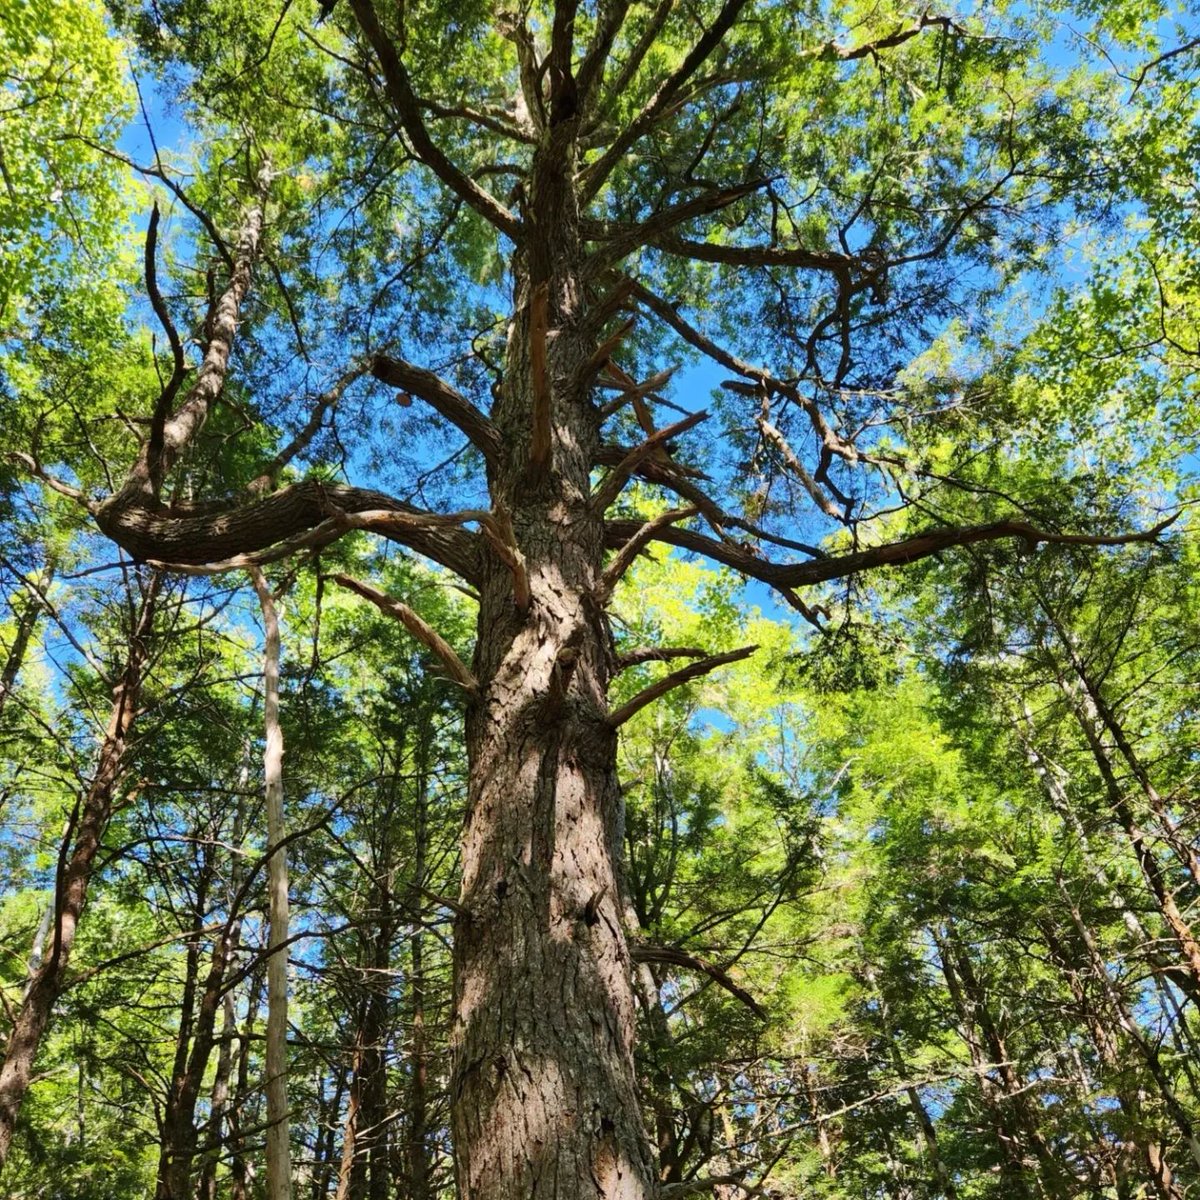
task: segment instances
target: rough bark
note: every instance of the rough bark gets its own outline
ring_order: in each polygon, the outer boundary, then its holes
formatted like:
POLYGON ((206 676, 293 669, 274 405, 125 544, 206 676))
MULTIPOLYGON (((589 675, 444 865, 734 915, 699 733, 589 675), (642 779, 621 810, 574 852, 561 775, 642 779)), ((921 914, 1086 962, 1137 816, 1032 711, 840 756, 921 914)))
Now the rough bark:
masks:
POLYGON ((56 886, 54 927, 48 954, 30 979, 10 1034, 0 1075, 0 1169, 7 1157, 21 1105, 30 1083, 36 1055, 63 987, 76 931, 87 897, 93 867, 113 810, 125 761, 130 733, 138 710, 143 679, 151 651, 151 632, 162 579, 157 571, 150 576, 143 593, 139 615, 129 641, 125 665, 114 688, 111 709, 92 781, 80 802, 69 848, 64 838, 64 853, 56 886))
POLYGON ((606 692, 616 662, 607 623, 593 597, 602 580, 605 543, 603 516, 589 501, 589 476, 599 442, 599 416, 588 397, 587 368, 597 340, 585 322, 586 293, 573 180, 577 117, 567 108, 547 132, 535 156, 526 218, 534 229, 519 267, 505 378, 493 416, 504 446, 491 477, 493 506, 508 514, 526 569, 531 602, 525 612, 514 601, 513 573, 499 555, 489 552, 481 569, 479 631, 474 669, 480 696, 468 714, 469 806, 464 842, 461 916, 456 920, 452 1099, 459 1188, 464 1200, 640 1200, 653 1194, 652 1155, 640 1115, 633 1059, 635 1009, 618 882, 623 804, 616 776, 616 734, 607 721, 606 692), (535 397, 548 388, 549 451, 544 464, 531 461, 535 397), (544 287, 552 341, 531 353, 534 295, 544 287))

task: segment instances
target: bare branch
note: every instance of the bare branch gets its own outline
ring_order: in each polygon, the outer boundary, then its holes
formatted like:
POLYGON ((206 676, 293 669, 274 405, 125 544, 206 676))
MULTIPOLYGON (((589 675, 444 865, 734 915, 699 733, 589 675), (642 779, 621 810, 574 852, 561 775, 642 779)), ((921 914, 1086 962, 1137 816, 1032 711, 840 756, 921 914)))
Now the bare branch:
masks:
POLYGON ((412 392, 431 406, 440 415, 453 424, 491 461, 500 453, 500 436, 491 421, 463 395, 432 372, 401 359, 385 354, 377 354, 371 364, 371 372, 378 379, 391 386, 412 392))
POLYGON ((618 654, 616 662, 616 671, 619 672, 648 662, 669 661, 678 658, 703 658, 709 653, 704 649, 691 647, 638 647, 618 654))
POLYGON ((32 475, 44 483, 52 490, 85 506, 89 511, 94 512, 96 507, 95 503, 87 498, 82 491, 50 474, 29 454, 19 451, 10 451, 6 456, 9 461, 22 466, 32 475))
POLYGON ((704 675, 724 665, 747 658, 758 649, 758 645, 751 645, 718 655, 709 657, 673 672, 638 693, 624 705, 609 714, 607 722, 610 727, 616 728, 622 725, 643 708, 675 688, 704 675))
POLYGON ((736 983, 723 968, 677 948, 663 947, 642 943, 633 943, 630 948, 631 957, 638 962, 657 962, 682 967, 703 973, 733 995, 759 1017, 765 1020, 767 1015, 765 1011, 748 991, 736 983))
POLYGON ((761 415, 756 422, 765 439, 776 448, 786 466, 799 480, 814 502, 824 514, 840 522, 843 518, 843 514, 832 500, 824 493, 795 453, 780 430, 761 415))
POLYGON ((661 233, 652 240, 659 249, 676 256, 712 263, 744 267, 789 267, 841 273, 848 272, 856 261, 851 257, 839 252, 798 247, 766 246, 734 246, 690 240, 670 233, 661 233))
POLYGON ((367 365, 359 362, 342 374, 331 387, 317 397, 308 421, 287 446, 277 454, 257 477, 246 488, 252 494, 261 494, 274 485, 283 469, 307 449, 322 426, 326 414, 336 407, 345 391, 349 386, 367 372, 367 365))
POLYGON ((940 28, 947 32, 965 33, 964 28, 948 16, 934 16, 924 13, 917 21, 907 26, 900 26, 892 32, 877 39, 852 47, 843 46, 831 40, 804 53, 803 57, 850 61, 876 55, 883 50, 896 47, 918 36, 925 30, 931 27, 940 28))
POLYGON ((578 101, 580 112, 586 116, 591 113, 595 96, 600 88, 613 43, 624 21, 630 5, 630 0, 605 0, 601 5, 591 39, 577 74, 578 101))
POLYGON ((473 695, 478 692, 478 683, 452 647, 418 614, 404 603, 353 577, 337 572, 327 577, 375 604, 380 610, 402 622, 411 635, 423 644, 440 660, 450 676, 468 692, 473 695))
POLYGON ((466 105, 447 105, 434 100, 422 97, 417 100, 418 107, 438 118, 464 120, 502 136, 526 144, 537 145, 537 138, 532 134, 515 123, 504 112, 477 108, 466 105))
POLYGON ((161 454, 164 424, 186 373, 186 364, 183 346, 157 283, 156 259, 157 237, 160 214, 157 201, 152 207, 146 234, 144 256, 144 270, 146 289, 154 312, 167 336, 172 356, 172 373, 160 392, 153 413, 149 438, 149 453, 152 462, 158 461, 161 454))
POLYGON ((672 438, 690 429, 708 418, 707 410, 701 410, 653 433, 641 443, 630 450, 620 462, 612 468, 593 495, 592 504, 595 511, 602 513, 615 501, 633 473, 654 451, 672 438))
POLYGON ((636 142, 655 125, 660 116, 683 86, 719 45, 749 0, 725 0, 717 17, 676 69, 659 86, 634 119, 609 145, 603 154, 581 173, 581 200, 585 203, 596 195, 611 172, 636 142))
POLYGON ((722 210, 768 185, 769 181, 760 179, 724 188, 711 188, 692 198, 670 206, 652 214, 643 221, 633 225, 603 222, 585 224, 584 231, 588 238, 600 244, 592 258, 591 269, 597 270, 617 262, 638 248, 648 245, 662 246, 664 239, 670 240, 672 230, 687 221, 722 210))
POLYGON ((513 576, 515 607, 522 613, 527 612, 532 602, 532 594, 524 555, 517 542, 511 520, 506 510, 498 504, 494 512, 482 512, 471 514, 472 518, 478 520, 486 536, 513 576))
POLYGON ((654 536, 659 529, 698 514, 700 510, 696 506, 683 509, 668 511, 648 521, 623 545, 605 571, 598 589, 598 601, 605 604, 615 587, 643 548, 654 536))
POLYGON ((681 1200, 685 1197, 696 1196, 715 1191, 720 1188, 736 1187, 750 1195, 762 1194, 761 1189, 747 1186, 745 1182, 746 1173, 729 1173, 727 1174, 706 1176, 664 1186, 659 1193, 660 1200, 681 1200))
POLYGON ((597 346, 585 364, 581 372, 581 383, 586 387, 608 363, 611 356, 636 324, 637 316, 632 316, 625 321, 607 338, 597 346))
MULTIPOLYGON (((750 548, 716 540, 694 531, 669 525, 656 531, 651 540, 667 543, 710 558, 783 591, 848 577, 881 567, 905 565, 956 547, 1012 538, 1023 540, 1032 550, 1040 543, 1109 547, 1153 541, 1180 516, 1178 512, 1145 531, 1119 535, 1093 535, 1065 534, 1038 528, 1025 521, 1008 520, 973 526, 954 526, 926 531, 901 540, 841 555, 834 555, 804 563, 778 564, 762 558, 750 548)), ((606 542, 616 550, 638 531, 639 524, 629 520, 606 521, 606 542)))
POLYGON ((174 462, 197 436, 223 389, 242 305, 249 290, 253 266, 259 255, 264 220, 265 190, 270 180, 269 169, 263 168, 258 181, 259 195, 245 214, 235 256, 235 264, 226 287, 209 314, 210 337, 197 375, 178 409, 168 417, 156 411, 151 437, 142 447, 121 488, 101 504, 98 511, 104 513, 131 505, 144 505, 156 502, 162 481, 174 462))
POLYGON ((635 383, 619 380, 616 386, 622 389, 616 397, 600 406, 601 415, 606 418, 616 412, 627 403, 633 403, 636 407, 639 402, 661 390, 674 374, 677 367, 668 367, 640 383, 635 383))

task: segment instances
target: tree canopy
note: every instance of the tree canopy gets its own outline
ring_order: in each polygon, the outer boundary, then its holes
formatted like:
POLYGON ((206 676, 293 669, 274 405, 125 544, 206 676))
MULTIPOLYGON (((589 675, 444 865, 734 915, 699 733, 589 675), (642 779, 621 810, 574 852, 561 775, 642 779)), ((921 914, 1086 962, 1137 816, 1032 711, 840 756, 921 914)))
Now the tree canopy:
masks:
POLYGON ((1200 33, 1195 5, 1144 0, 962 4, 741 0, 276 0, 0 0, 0 859, 0 1194, 181 1200, 641 1200, 712 1196, 1182 1200, 1200 1186, 1198 1037, 1200 856, 1195 806, 1196 553, 1200 33))

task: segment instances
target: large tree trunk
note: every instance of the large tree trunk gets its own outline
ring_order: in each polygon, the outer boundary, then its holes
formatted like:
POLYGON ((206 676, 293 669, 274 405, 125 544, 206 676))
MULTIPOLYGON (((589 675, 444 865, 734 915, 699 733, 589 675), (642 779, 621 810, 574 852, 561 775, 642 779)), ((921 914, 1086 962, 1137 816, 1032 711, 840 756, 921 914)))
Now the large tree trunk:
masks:
POLYGON ((155 571, 146 585, 137 621, 130 638, 125 666, 114 688, 112 705, 92 782, 80 802, 69 851, 66 833, 56 889, 54 925, 49 952, 30 980, 11 1032, 0 1074, 0 1169, 7 1158, 21 1104, 30 1084, 37 1051, 63 987, 78 924, 86 900, 92 869, 111 815, 125 761, 128 739, 139 705, 142 680, 150 654, 150 633, 163 577, 155 571))
POLYGON ((598 339, 587 321, 573 178, 575 121, 569 114, 549 128, 535 157, 527 217, 537 228, 529 240, 529 261, 519 261, 504 380, 493 414, 503 445, 490 476, 493 507, 509 516, 528 582, 529 604, 500 553, 487 554, 482 571, 475 671, 479 696, 468 715, 469 803, 463 850, 462 914, 456 920, 452 1116, 462 1200, 642 1200, 653 1191, 652 1156, 640 1116, 633 1060, 635 1016, 631 961, 622 924, 618 871, 623 807, 616 772, 616 733, 607 720, 606 693, 614 659, 609 629, 596 597, 604 560, 603 514, 589 500, 590 469, 599 440, 599 415, 589 398, 586 366, 598 339))

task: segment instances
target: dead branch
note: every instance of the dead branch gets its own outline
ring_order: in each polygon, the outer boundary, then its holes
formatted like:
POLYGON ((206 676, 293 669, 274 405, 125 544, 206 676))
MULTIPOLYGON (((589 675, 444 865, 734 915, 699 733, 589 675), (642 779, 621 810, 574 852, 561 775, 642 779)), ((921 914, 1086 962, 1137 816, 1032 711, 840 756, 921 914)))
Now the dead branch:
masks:
POLYGON ((414 638, 427 647, 441 662, 452 679, 473 696, 478 692, 478 684, 473 675, 462 662, 453 648, 418 614, 406 604, 355 578, 342 573, 335 573, 327 577, 370 601, 383 612, 399 620, 414 638))
POLYGON ((630 948, 631 956, 636 962, 656 962, 683 967, 703 973, 733 995, 759 1017, 765 1019, 767 1014, 750 993, 732 980, 725 969, 677 948, 663 947, 642 943, 633 943, 630 948))
POLYGON ((454 425, 491 461, 498 455, 500 447, 499 434, 490 420, 464 396, 434 373, 391 355, 376 354, 370 365, 371 373, 378 379, 390 386, 411 392, 427 403, 440 415, 454 425))
POLYGON ((724 665, 747 658, 758 649, 758 645, 750 645, 718 655, 712 656, 670 673, 662 679, 642 690, 624 705, 609 714, 607 722, 610 727, 616 728, 622 725, 643 708, 675 688, 704 675, 724 665))
POLYGON ((646 522, 621 548, 603 574, 600 586, 597 590, 600 602, 605 604, 620 580, 643 548, 654 536, 658 529, 699 514, 699 509, 694 507, 665 512, 646 522))
POLYGON ((592 504, 595 511, 602 513, 613 504, 633 473, 657 449, 672 438, 690 429, 708 418, 707 410, 701 410, 653 433, 637 446, 631 449, 620 462, 611 470, 593 494, 592 504))

